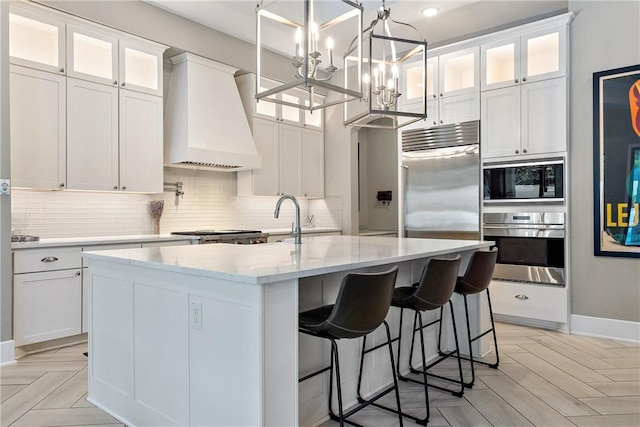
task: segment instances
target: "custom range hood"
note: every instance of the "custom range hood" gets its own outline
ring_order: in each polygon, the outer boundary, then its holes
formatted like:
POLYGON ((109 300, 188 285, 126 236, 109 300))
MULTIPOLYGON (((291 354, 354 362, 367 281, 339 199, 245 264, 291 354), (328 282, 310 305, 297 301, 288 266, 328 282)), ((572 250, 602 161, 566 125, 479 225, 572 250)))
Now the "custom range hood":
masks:
POLYGON ((164 166, 198 168, 222 171, 235 171, 259 168, 261 164, 261 159, 257 152, 234 78, 237 69, 188 53, 183 53, 170 58, 173 65, 167 99, 164 132, 164 166))

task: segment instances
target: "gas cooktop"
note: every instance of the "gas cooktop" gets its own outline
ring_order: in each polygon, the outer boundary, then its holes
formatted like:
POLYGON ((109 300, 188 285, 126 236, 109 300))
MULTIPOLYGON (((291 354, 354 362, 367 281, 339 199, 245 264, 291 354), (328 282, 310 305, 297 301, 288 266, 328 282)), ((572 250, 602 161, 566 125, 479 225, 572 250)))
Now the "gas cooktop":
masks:
POLYGON ((261 234, 261 231, 257 230, 198 230, 193 231, 189 231, 173 232, 170 234, 181 235, 206 236, 236 235, 255 234, 261 234))

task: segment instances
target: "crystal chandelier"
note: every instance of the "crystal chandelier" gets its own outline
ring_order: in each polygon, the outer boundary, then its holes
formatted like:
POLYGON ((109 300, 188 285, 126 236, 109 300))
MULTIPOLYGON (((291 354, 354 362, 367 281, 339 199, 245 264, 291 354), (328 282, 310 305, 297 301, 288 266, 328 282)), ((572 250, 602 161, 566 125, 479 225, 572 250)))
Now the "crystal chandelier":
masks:
MULTIPOLYGON (((426 52, 427 42, 423 40, 416 28, 408 24, 395 21, 390 18, 391 10, 386 8, 384 0, 376 17, 368 28, 364 30, 366 50, 363 60, 364 75, 362 75, 363 97, 360 103, 351 102, 344 104, 344 125, 395 129, 426 118, 426 52), (389 23, 406 26, 417 32, 418 40, 393 37, 389 23), (409 83, 419 88, 420 95, 409 100, 403 94, 409 83), (418 80, 408 83, 404 77, 409 67, 420 72, 418 80)), ((355 40, 345 59, 345 68, 350 68, 350 62, 357 59, 349 53, 356 50, 355 40)), ((344 83, 349 83, 346 78, 344 83)))
POLYGON ((340 103, 362 98, 362 84, 361 80, 362 62, 362 6, 356 2, 349 0, 318 2, 313 0, 293 1, 265 1, 256 8, 257 50, 256 99, 290 106, 311 111, 340 103), (268 39, 277 41, 290 40, 293 53, 290 64, 293 80, 274 87, 267 88, 261 82, 265 68, 273 65, 266 63, 265 42, 268 39), (358 72, 357 83, 351 88, 346 88, 339 79, 333 78, 335 73, 342 64, 334 64, 334 58, 343 60, 345 47, 340 48, 340 37, 344 38, 345 33, 349 39, 356 33, 355 45, 351 47, 358 72), (309 101, 298 103, 288 102, 279 94, 297 88, 302 89, 309 94, 309 101), (335 91, 340 96, 333 97, 327 96, 325 101, 318 103, 314 93, 330 94, 335 91))

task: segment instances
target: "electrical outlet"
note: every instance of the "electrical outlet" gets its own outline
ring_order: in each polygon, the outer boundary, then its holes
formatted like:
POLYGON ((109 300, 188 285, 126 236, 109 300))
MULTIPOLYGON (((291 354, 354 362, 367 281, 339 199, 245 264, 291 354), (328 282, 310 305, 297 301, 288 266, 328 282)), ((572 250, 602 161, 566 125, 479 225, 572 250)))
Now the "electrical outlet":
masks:
POLYGON ((191 306, 190 317, 191 328, 199 330, 202 330, 202 302, 191 302, 191 306))
POLYGON ((11 188, 10 181, 9 179, 0 179, 0 195, 10 195, 10 192, 11 188))

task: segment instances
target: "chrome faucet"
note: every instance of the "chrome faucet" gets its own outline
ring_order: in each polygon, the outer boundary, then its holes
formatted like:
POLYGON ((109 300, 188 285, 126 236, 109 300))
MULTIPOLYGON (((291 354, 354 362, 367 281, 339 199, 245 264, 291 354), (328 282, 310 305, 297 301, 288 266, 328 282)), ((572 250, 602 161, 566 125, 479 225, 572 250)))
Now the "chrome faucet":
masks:
POLYGON ((290 195, 283 195, 277 202, 274 213, 274 218, 278 218, 279 216, 280 207, 283 201, 287 199, 291 200, 294 204, 296 209, 296 218, 295 227, 290 234, 290 236, 295 238, 295 244, 302 244, 301 239, 300 216, 300 208, 298 202, 294 196, 290 195))

